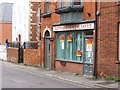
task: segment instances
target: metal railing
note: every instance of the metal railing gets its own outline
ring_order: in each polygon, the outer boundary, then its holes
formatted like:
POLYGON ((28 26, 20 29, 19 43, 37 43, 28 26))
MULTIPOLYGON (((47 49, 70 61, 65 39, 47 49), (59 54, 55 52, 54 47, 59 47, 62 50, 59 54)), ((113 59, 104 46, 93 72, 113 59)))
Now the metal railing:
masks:
POLYGON ((17 42, 10 42, 9 41, 8 46, 14 48, 19 48, 19 43, 17 42))
POLYGON ((32 42, 24 42, 23 45, 24 50, 25 48, 32 49, 38 49, 39 46, 40 48, 41 42, 39 42, 35 41, 37 42, 33 41, 35 42, 31 41, 32 42))
POLYGON ((22 44, 17 43, 19 42, 9 42, 9 47, 15 48, 19 48, 19 47, 24 49, 28 48, 26 49, 38 49, 39 46, 40 48, 41 42, 33 41, 29 41, 31 42, 25 42, 22 44))

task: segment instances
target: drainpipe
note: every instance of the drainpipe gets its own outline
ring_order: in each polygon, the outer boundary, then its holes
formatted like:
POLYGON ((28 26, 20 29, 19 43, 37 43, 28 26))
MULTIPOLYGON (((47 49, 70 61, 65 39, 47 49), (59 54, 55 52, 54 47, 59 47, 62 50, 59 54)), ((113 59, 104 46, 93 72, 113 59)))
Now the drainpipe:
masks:
POLYGON ((98 33, 97 35, 98 31, 97 33, 98 29, 98 22, 97 24, 98 21, 97 16, 96 12, 97 14, 97 0, 95 0, 95 51, 94 55, 95 53, 94 62, 94 77, 97 78, 97 39, 98 33))

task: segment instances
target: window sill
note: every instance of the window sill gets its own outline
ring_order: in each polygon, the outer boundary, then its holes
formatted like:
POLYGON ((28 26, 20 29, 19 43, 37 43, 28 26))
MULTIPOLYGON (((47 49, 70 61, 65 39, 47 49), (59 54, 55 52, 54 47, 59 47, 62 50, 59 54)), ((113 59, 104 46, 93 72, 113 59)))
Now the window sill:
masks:
POLYGON ((55 61, 61 61, 73 63, 83 64, 83 61, 70 61, 63 59, 55 59, 55 61))
POLYGON ((83 12, 83 6, 81 5, 79 6, 75 6, 65 7, 57 8, 55 9, 55 13, 59 14, 72 12, 83 12))
POLYGON ((115 61, 116 64, 120 64, 120 61, 115 61))
POLYGON ((44 13, 40 16, 43 18, 51 17, 51 12, 47 12, 49 13, 44 13))

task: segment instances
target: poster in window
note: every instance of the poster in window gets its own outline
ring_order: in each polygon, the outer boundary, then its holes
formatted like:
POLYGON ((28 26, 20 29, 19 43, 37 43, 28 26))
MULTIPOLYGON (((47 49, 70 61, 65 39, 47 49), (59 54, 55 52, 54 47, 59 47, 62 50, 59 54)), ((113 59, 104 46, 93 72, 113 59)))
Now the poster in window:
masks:
POLYGON ((60 36, 60 42, 64 42, 64 36, 60 36))
POLYGON ((68 43, 69 42, 72 42, 72 35, 69 35, 67 38, 68 43))
POLYGON ((86 47, 86 51, 92 51, 92 39, 86 39, 87 43, 86 47))
POLYGON ((64 49, 64 42, 62 42, 62 49, 64 49))
POLYGON ((82 54, 81 50, 76 50, 76 56, 78 57, 82 56, 82 54))
POLYGON ((87 44, 90 46, 92 46, 92 39, 87 39, 87 44))

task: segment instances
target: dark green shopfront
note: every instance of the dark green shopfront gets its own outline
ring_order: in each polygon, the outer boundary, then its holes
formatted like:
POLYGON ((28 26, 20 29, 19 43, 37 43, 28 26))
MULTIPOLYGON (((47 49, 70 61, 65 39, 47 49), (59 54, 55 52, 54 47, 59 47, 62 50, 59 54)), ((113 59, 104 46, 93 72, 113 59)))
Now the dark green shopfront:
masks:
POLYGON ((94 38, 95 30, 95 26, 94 21, 90 22, 86 22, 70 24, 60 25, 53 25, 53 31, 54 31, 56 35, 56 39, 55 44, 56 42, 55 53, 55 66, 56 70, 70 72, 83 75, 92 76, 93 76, 94 66, 93 64, 94 60, 94 44, 95 40, 94 38))

